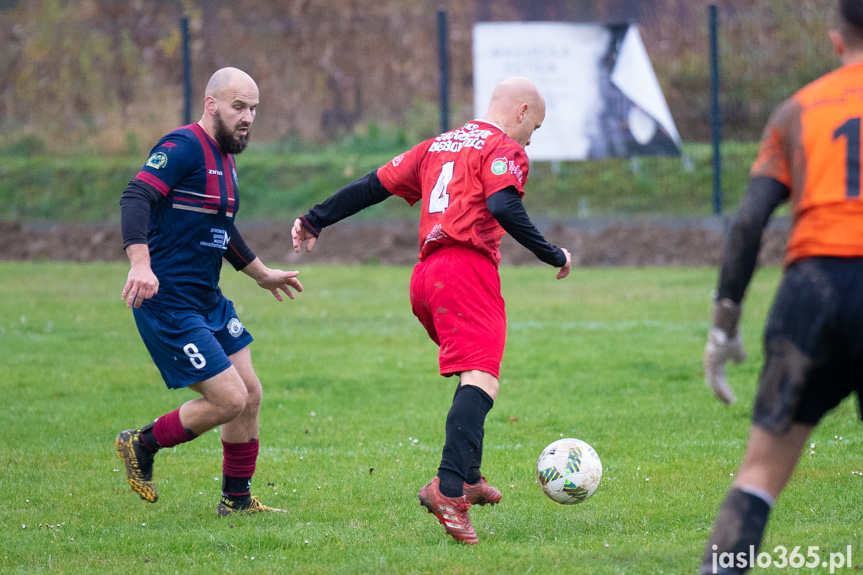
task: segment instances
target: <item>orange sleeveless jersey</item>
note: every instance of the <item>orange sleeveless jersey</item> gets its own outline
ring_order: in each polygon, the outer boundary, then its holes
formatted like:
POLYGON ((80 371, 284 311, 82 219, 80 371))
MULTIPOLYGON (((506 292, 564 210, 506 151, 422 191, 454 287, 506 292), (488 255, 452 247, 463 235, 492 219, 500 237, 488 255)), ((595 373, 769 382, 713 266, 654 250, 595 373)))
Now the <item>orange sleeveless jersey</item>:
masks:
POLYGON ((784 183, 791 191, 792 229, 786 252, 786 265, 803 258, 815 256, 863 257, 863 198, 861 194, 861 119, 863 115, 863 63, 843 67, 822 77, 798 91, 775 111, 763 133, 758 157, 752 167, 750 177, 766 176, 784 183))

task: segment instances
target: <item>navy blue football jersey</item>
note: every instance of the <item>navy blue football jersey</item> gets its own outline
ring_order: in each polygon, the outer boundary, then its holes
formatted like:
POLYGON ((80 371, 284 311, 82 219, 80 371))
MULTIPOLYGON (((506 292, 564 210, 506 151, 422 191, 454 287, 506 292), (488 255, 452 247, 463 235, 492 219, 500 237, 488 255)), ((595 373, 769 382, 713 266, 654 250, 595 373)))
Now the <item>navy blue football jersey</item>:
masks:
POLYGON ((230 235, 239 205, 237 178, 233 156, 223 152, 197 123, 176 129, 162 138, 151 151, 148 160, 136 178, 158 190, 164 197, 151 209, 148 240, 152 270, 159 280, 159 293, 144 304, 152 304, 209 309, 217 304, 222 294, 218 286, 223 256, 229 247, 230 235))

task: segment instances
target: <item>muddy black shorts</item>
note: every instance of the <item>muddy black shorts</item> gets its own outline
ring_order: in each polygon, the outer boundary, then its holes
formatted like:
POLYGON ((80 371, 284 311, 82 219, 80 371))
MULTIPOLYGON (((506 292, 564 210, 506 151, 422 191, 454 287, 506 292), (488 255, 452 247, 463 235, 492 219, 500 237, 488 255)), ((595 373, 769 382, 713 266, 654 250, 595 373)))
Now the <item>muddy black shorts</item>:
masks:
POLYGON ((761 375, 752 418, 753 422, 771 433, 782 434, 788 430, 792 422, 814 425, 827 413, 853 392, 857 393, 860 411, 863 415, 863 258, 839 258, 817 257, 798 261, 787 268, 781 282, 765 329, 764 340, 765 363, 761 375))

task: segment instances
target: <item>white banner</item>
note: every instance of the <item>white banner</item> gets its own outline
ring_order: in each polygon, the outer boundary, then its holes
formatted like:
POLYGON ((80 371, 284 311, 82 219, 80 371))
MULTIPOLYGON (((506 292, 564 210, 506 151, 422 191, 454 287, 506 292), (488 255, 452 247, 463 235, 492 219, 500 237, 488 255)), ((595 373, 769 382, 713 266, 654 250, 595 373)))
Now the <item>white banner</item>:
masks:
POLYGON ((546 101, 546 117, 541 128, 533 136, 527 151, 531 160, 577 160, 638 155, 679 155, 680 138, 636 26, 532 22, 528 23, 477 23, 473 31, 474 86, 474 105, 476 118, 484 116, 493 88, 502 80, 511 76, 525 76, 536 84, 546 101))

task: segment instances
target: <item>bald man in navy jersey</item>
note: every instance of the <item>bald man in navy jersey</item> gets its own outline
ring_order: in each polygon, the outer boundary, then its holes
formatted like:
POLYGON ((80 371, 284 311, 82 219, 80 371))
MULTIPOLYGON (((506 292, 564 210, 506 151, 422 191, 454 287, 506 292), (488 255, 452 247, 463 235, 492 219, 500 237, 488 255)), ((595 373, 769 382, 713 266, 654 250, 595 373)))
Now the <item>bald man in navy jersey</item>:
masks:
POLYGON ((154 457, 158 451, 192 440, 219 425, 223 449, 222 495, 216 507, 219 515, 283 511, 263 505, 250 492, 258 454, 258 416, 263 390, 253 368, 248 345, 254 340, 238 318, 232 302, 223 296, 218 285, 223 258, 283 302, 282 292, 293 300, 292 290, 303 291, 296 272, 271 269, 264 265, 245 243, 235 225, 240 198, 233 154, 241 153, 247 145, 259 100, 258 87, 248 74, 235 68, 222 68, 212 75, 205 90, 204 111, 200 122, 179 128, 162 138, 152 150, 144 166, 124 192, 120 202, 124 248, 132 265, 121 297, 133 311, 139 333, 169 389, 189 388, 201 395, 141 428, 122 431, 115 440, 117 453, 124 463, 128 482, 144 501, 157 502, 158 494, 152 478, 154 457))

